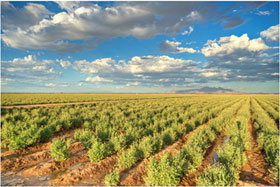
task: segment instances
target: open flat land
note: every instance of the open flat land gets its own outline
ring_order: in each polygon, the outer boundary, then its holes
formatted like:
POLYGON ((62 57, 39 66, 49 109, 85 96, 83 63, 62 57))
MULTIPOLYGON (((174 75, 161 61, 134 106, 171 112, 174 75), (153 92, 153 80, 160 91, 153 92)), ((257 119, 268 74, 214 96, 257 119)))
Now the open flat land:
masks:
POLYGON ((244 95, 192 94, 1 94, 1 180, 3 186, 39 186, 43 185, 58 186, 93 186, 113 185, 124 186, 244 186, 277 186, 279 178, 279 95, 244 95))

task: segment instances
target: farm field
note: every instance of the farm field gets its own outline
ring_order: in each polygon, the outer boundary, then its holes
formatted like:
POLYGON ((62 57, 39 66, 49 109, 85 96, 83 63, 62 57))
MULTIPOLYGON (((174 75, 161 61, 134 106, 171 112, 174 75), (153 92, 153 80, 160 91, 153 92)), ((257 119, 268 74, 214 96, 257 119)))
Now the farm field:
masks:
POLYGON ((69 94, 65 93, 61 94, 57 93, 58 94, 53 94, 41 93, 43 94, 35 93, 4 93, 2 94, 1 95, 1 106, 5 106, 24 105, 39 104, 64 103, 83 102, 106 101, 130 100, 149 99, 177 97, 181 97, 185 95, 179 94, 175 94, 177 95, 171 94, 90 94, 85 93, 69 94))
POLYGON ((241 185, 256 186, 270 186, 279 184, 279 95, 195 95, 173 94, 73 94, 1 94, 2 106, 37 104, 80 102, 109 101, 115 102, 102 102, 52 106, 48 107, 44 106, 21 108, 1 108, 1 185, 8 186, 73 186, 112 186, 116 185, 121 186, 237 186, 241 185))

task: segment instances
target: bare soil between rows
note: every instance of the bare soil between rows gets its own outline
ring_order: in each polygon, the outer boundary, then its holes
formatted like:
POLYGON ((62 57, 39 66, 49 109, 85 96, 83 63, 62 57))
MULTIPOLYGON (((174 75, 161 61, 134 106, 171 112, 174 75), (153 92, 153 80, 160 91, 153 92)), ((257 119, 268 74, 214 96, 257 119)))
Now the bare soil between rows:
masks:
POLYGON ((117 160, 117 156, 116 155, 112 155, 112 156, 106 158, 99 162, 95 163, 88 162, 75 169, 71 171, 69 171, 55 179, 51 181, 49 181, 48 185, 57 186, 57 185, 62 186, 77 184, 79 182, 80 182, 88 177, 90 177, 94 180, 98 181, 99 178, 100 180, 100 176, 105 176, 110 169, 114 166, 117 160))
POLYGON ((224 141, 225 135, 225 131, 223 130, 220 134, 214 141, 212 144, 207 150, 204 157, 202 164, 199 168, 197 168, 195 172, 188 174, 183 176, 179 185, 180 186, 196 186, 196 181, 198 177, 202 174, 204 170, 208 165, 212 165, 214 162, 214 156, 217 150, 218 146, 222 144, 224 141))
POLYGON ((240 172, 240 178, 238 182, 237 181, 237 185, 244 186, 277 186, 276 181, 274 180, 269 172, 269 168, 267 164, 265 159, 265 155, 259 146, 257 142, 257 137, 256 130, 252 123, 252 121, 250 118, 248 129, 250 136, 251 149, 246 152, 246 156, 247 156, 249 160, 248 161, 242 168, 240 172))
MULTIPOLYGON (((5 160, 1 162, 1 172, 17 170, 27 166, 39 163, 51 159, 50 151, 48 150, 44 150, 22 157, 14 158, 5 160)), ((76 142, 70 146, 70 152, 73 153, 74 153, 83 149, 84 149, 81 143, 80 142, 76 142)))

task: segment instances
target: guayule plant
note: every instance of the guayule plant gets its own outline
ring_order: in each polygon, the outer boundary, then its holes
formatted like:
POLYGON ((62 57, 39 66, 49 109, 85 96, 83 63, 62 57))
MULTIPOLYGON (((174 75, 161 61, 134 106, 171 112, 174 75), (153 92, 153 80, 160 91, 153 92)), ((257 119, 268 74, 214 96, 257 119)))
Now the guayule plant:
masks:
POLYGON ((33 145, 39 142, 40 140, 40 136, 38 132, 38 127, 37 127, 34 125, 32 125, 32 126, 25 130, 24 131, 16 130, 17 131, 14 135, 13 133, 13 137, 11 140, 8 148, 13 150, 26 147, 30 145, 33 145))
POLYGON ((118 166, 121 168, 129 168, 135 164, 139 159, 143 158, 143 152, 140 150, 139 149, 135 143, 134 145, 132 145, 130 149, 126 152, 125 152, 119 157, 118 162, 118 166))
POLYGON ((118 170, 116 169, 114 170, 107 175, 106 174, 105 181, 105 185, 108 186, 117 186, 120 181, 120 174, 118 170))
POLYGON ((74 138, 82 142, 83 146, 87 149, 90 149, 92 145, 93 142, 97 141, 97 139, 95 135, 90 131, 86 131, 78 130, 79 131, 75 131, 74 136, 74 138))
POLYGON ((161 142, 159 137, 155 137, 149 136, 150 137, 145 137, 141 142, 139 146, 139 148, 143 153, 144 158, 148 158, 148 157, 157 152, 161 149, 161 142))
POLYGON ((235 185, 235 181, 238 177, 238 172, 234 171, 234 167, 233 169, 231 169, 228 167, 220 164, 216 166, 208 166, 205 171, 197 180, 197 186, 231 186, 235 185))
POLYGON ((92 144, 92 148, 88 151, 90 161, 93 162, 99 161, 100 160, 106 157, 107 155, 106 150, 106 148, 105 144, 104 144, 100 142, 97 141, 92 144))
POLYGON ((51 146, 51 149, 50 150, 52 158, 53 158, 58 161, 61 161, 66 160, 70 158, 70 152, 65 141, 60 139, 55 139, 57 140, 54 140, 51 146))
POLYGON ((117 152, 125 149, 126 147, 126 140, 125 135, 121 134, 121 135, 112 136, 110 139, 110 140, 114 146, 114 150, 117 152))
POLYGON ((114 153, 114 146, 111 142, 107 143, 103 143, 98 141, 94 141, 91 148, 88 152, 89 158, 91 162, 95 162, 101 160, 105 158, 109 155, 113 153, 114 153))
POLYGON ((180 177, 182 176, 184 169, 186 163, 185 162, 183 157, 184 155, 179 153, 172 157, 166 154, 164 155, 160 161, 159 161, 155 159, 151 160, 148 165, 148 170, 147 175, 144 180, 147 186, 177 186, 180 182, 180 177))
POLYGON ((42 142, 46 142, 52 137, 53 133, 53 132, 50 128, 46 127, 44 128, 39 131, 40 137, 40 141, 42 142))

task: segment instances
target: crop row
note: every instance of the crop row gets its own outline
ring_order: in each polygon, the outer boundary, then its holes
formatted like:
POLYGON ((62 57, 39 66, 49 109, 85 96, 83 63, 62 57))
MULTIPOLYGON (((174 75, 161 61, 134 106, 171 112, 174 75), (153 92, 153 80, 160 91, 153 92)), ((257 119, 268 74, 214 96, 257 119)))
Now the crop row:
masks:
POLYGON ((238 113, 236 118, 231 124, 226 127, 225 133, 227 137, 227 141, 220 145, 217 151, 218 158, 216 158, 216 162, 212 165, 207 167, 203 174, 197 179, 197 186, 235 186, 236 182, 239 178, 239 171, 246 162, 247 158, 244 152, 250 149, 250 137, 248 131, 248 124, 250 117, 250 110, 249 112, 250 106, 249 99, 247 99, 246 103, 243 105, 238 113))
MULTIPOLYGON (((192 105, 187 109, 185 113, 181 112, 176 114, 183 114, 183 116, 179 115, 176 115, 176 123, 168 124, 164 123, 164 118, 163 117, 161 123, 163 128, 154 128, 158 125, 151 123, 149 127, 152 133, 145 133, 144 129, 140 131, 135 130, 133 142, 127 141, 129 136, 127 136, 126 131, 119 134, 110 134, 108 140, 103 140, 99 137, 98 132, 91 131, 87 130, 81 131, 77 131, 74 136, 77 139, 83 143, 85 147, 89 150, 88 154, 91 161, 96 162, 116 152, 120 153, 124 152, 123 154, 119 154, 118 161, 119 165, 124 168, 129 167, 135 163, 143 158, 151 155, 156 152, 164 146, 172 143, 179 138, 185 133, 191 130, 201 123, 203 123, 213 116, 219 110, 224 107, 228 107, 237 102, 241 98, 237 97, 237 98, 217 100, 213 99, 210 103, 205 102, 201 102, 192 105), (182 124, 181 117, 189 122, 182 124), (130 145, 129 151, 123 151, 130 145), (216 104, 219 107, 213 108, 216 104), (159 139, 157 138, 159 135, 159 139)), ((112 173, 107 176, 115 176, 116 171, 112 173)), ((165 120, 169 120, 167 117, 165 120)))
POLYGON ((251 102, 253 114, 252 117, 254 126, 256 129, 257 135, 257 139, 258 143, 263 150, 264 150, 266 155, 266 159, 268 163, 271 167, 271 172, 275 177, 276 180, 279 181, 279 133, 278 129, 275 124, 275 121, 272 119, 270 117, 257 102, 254 98, 251 102))
POLYGON ((153 159, 149 162, 148 167, 147 175, 145 178, 146 185, 153 186, 174 186, 178 185, 183 175, 189 174, 195 171, 202 163, 205 154, 207 150, 215 140, 218 134, 234 119, 234 115, 238 110, 243 102, 239 101, 223 111, 221 113, 218 117, 209 121, 208 125, 204 128, 199 129, 193 133, 191 135, 180 151, 173 156, 166 154, 159 160, 153 159))
MULTIPOLYGON (((143 148, 147 146, 147 149, 155 144, 159 143, 158 138, 153 138, 160 134, 162 134, 165 144, 169 144, 180 138, 185 131, 186 127, 183 126, 182 123, 185 118, 192 118, 195 116, 199 116, 199 118, 191 120, 191 123, 188 124, 188 130, 190 130, 200 123, 201 118, 201 114, 204 110, 208 112, 209 108, 217 101, 213 101, 206 104, 199 104, 201 105, 194 104, 189 108, 185 111, 186 116, 180 116, 185 114, 182 111, 181 115, 176 111, 172 118, 175 119, 170 123, 170 116, 165 118, 162 116, 160 123, 150 122, 149 125, 145 129, 143 128, 138 129, 137 126, 128 126, 128 128, 133 128, 132 132, 134 132, 133 134, 126 130, 120 132, 123 132, 119 134, 113 132, 107 134, 107 138, 104 138, 104 133, 100 133, 100 131, 88 131, 88 128, 84 131, 77 131, 74 136, 77 140, 81 141, 86 148, 89 149, 89 154, 90 160, 94 162, 102 159, 113 153, 122 151, 131 145, 131 153, 135 148, 137 142, 141 142, 141 145, 143 148), (189 114, 193 114, 190 117, 189 114)), ((130 164, 126 158, 132 155, 132 154, 122 154, 124 155, 122 159, 124 164, 130 164)), ((145 155, 149 155, 148 151, 145 155)), ((160 144, 157 145, 159 148, 160 144)), ((136 158, 135 162, 138 160, 136 158)), ((172 115, 172 113, 169 114, 172 115)))
POLYGON ((277 96, 259 96, 256 98, 260 98, 270 103, 270 104, 279 106, 279 95, 275 95, 277 96))
MULTIPOLYGON (((63 106, 48 108, 18 109, 3 109, 1 119, 2 125, 1 130, 2 145, 8 144, 10 149, 17 149, 33 145, 39 142, 43 142, 47 141, 52 137, 54 133, 73 128, 79 127, 84 123, 84 128, 98 133, 104 140, 108 139, 109 134, 125 132, 133 137, 136 132, 143 131, 143 128, 147 134, 152 131, 148 128, 150 124, 155 124, 157 128, 161 128, 161 125, 175 123, 176 120, 181 121, 186 120, 182 116, 189 117, 186 111, 190 106, 195 111, 198 104, 195 103, 203 104, 208 102, 207 98, 187 97, 189 98, 173 99, 168 99, 166 103, 159 100, 130 102, 114 103, 106 103, 100 104, 63 106)), ((224 98, 222 101, 228 99, 224 98)))
POLYGON ((182 97, 185 95, 163 94, 20 94, 4 93, 2 94, 1 95, 1 105, 4 106, 18 105, 33 104, 39 104, 60 103, 81 102, 101 101, 122 100, 129 100, 148 99, 169 98, 177 98, 182 97))
POLYGON ((279 102, 276 101, 276 102, 269 101, 267 98, 257 98, 260 100, 271 106, 275 111, 279 111, 279 102))
MULTIPOLYGON (((108 185, 116 184, 108 182, 112 176, 120 176, 119 171, 125 169, 129 169, 139 161, 146 159, 158 152, 166 146, 171 144, 175 142, 179 138, 191 131, 198 126, 204 123, 212 118, 217 116, 222 110, 232 105, 234 103, 232 102, 229 103, 224 103, 213 108, 211 104, 207 107, 200 113, 194 116, 188 121, 186 121, 184 126, 180 124, 179 128, 170 127, 162 132, 156 132, 153 136, 149 136, 144 138, 140 141, 133 145, 125 152, 121 154, 118 158, 118 169, 116 169, 111 173, 109 173, 107 177, 107 184, 108 185), (174 131, 175 128, 175 132, 174 131)), ((112 180, 115 182, 117 180, 112 180)))
POLYGON ((257 103, 268 113, 270 117, 274 119, 275 123, 279 123, 279 111, 277 111, 269 104, 268 104, 265 102, 258 99, 256 99, 257 103))

